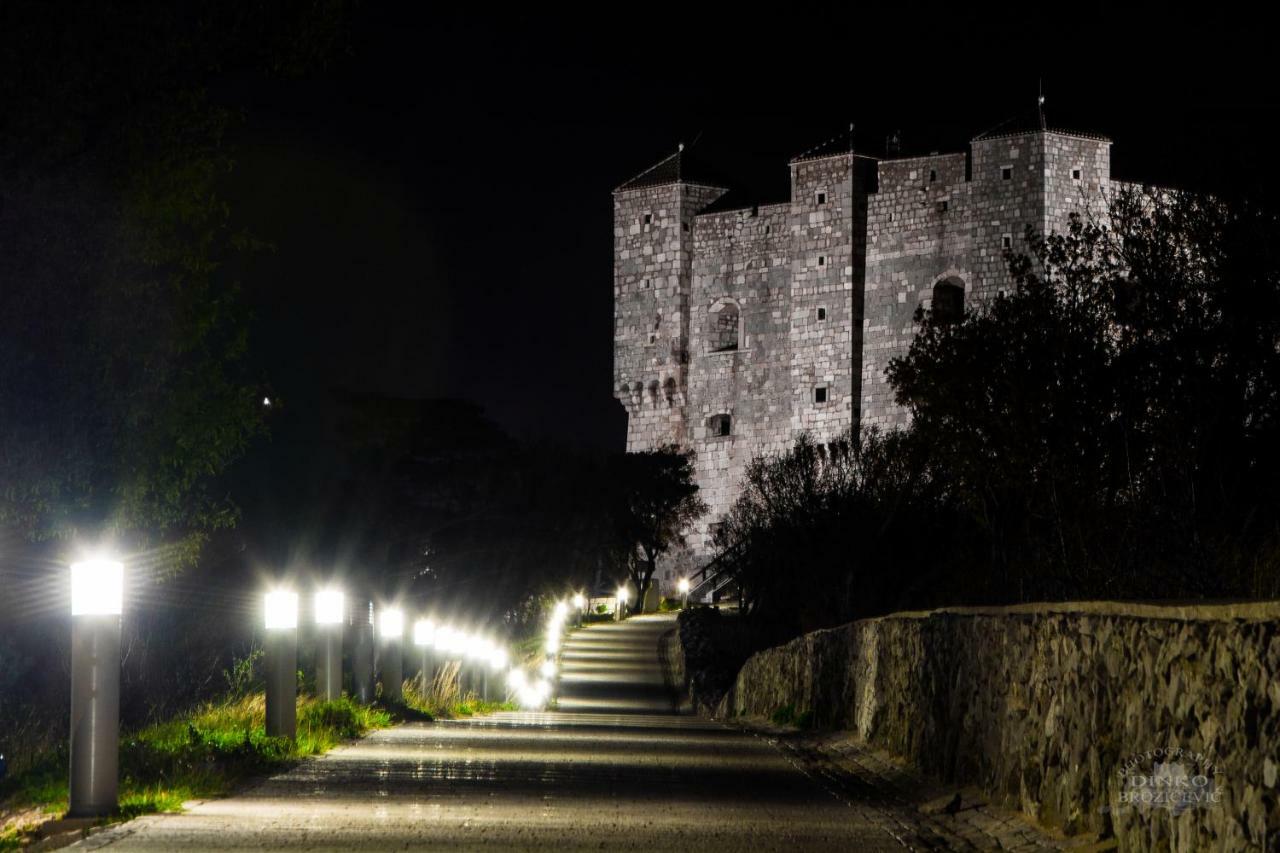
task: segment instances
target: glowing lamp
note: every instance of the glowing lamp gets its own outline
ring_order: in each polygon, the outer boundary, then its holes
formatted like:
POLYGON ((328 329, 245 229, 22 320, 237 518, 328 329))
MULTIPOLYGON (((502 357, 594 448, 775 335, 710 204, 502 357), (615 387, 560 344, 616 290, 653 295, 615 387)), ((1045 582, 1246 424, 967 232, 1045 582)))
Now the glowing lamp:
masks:
POLYGON ((513 690, 520 691, 526 687, 527 681, 524 671, 517 668, 511 670, 508 674, 507 679, 507 683, 513 690))
POLYGON ((586 598, 580 593, 574 595, 573 600, 573 606, 578 610, 583 610, 586 606, 586 598))
POLYGON ((71 564, 71 611, 73 616, 86 615, 119 615, 122 611, 123 585, 123 564, 117 561, 101 558, 95 558, 71 564))
POLYGON ((295 629, 297 625, 298 597, 295 592, 284 590, 275 590, 265 594, 265 627, 269 630, 282 630, 295 629))
POLYGON ((448 626, 441 626, 436 630, 434 638, 434 644, 437 649, 443 651, 447 651, 451 648, 453 629, 448 626))
POLYGON ((616 594, 619 601, 625 604, 628 600, 629 596, 628 590, 624 587, 619 587, 616 594))
POLYGON ((404 630, 404 618, 401 610, 394 608, 383 609, 380 615, 380 633, 383 640, 402 639, 404 630))
POLYGON ((687 594, 690 588, 690 584, 688 578, 681 578, 677 584, 679 593, 687 594))
POLYGON ((413 633, 413 641, 416 646, 425 647, 432 645, 435 638, 435 627, 432 619, 420 619, 414 622, 413 633))
POLYGON ((495 670, 502 670, 507 666, 508 658, 507 652, 500 648, 494 648, 489 658, 490 666, 495 670))
POLYGON ((343 623, 345 616, 345 603, 343 593, 339 590, 328 588, 316 592, 314 599, 315 619, 316 623, 322 625, 331 625, 343 623))
POLYGON ((554 661, 550 660, 546 660, 541 667, 541 673, 546 679, 554 678, 556 671, 556 667, 554 661))

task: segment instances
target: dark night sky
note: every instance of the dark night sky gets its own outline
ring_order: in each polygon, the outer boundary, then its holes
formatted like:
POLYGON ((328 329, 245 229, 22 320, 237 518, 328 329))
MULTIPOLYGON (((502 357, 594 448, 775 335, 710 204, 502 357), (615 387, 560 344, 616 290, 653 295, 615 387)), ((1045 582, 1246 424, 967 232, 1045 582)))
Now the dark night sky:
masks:
POLYGON ((575 19, 413 16, 371 3, 357 12, 350 53, 322 75, 295 81, 229 80, 226 92, 244 107, 243 157, 232 192, 253 230, 276 245, 246 280, 259 312, 258 342, 276 392, 295 402, 318 401, 331 386, 415 397, 456 396, 476 401, 512 433, 620 450, 624 421, 611 393, 611 188, 687 141, 740 186, 766 199, 786 195, 787 159, 854 121, 873 154, 890 129, 901 129, 908 151, 961 150, 970 136, 1031 105, 1042 77, 1050 123, 1111 134, 1116 175, 1194 187, 1255 180, 1274 185, 1266 157, 1278 108, 1263 62, 1241 35, 1247 20, 1224 30, 1204 20, 1172 21, 1156 32, 1140 19, 1116 21, 1098 6, 1056 10, 1052 19, 1028 21, 1025 11, 912 16, 911 23, 770 14, 753 23, 674 10, 624 24, 594 12, 575 19))

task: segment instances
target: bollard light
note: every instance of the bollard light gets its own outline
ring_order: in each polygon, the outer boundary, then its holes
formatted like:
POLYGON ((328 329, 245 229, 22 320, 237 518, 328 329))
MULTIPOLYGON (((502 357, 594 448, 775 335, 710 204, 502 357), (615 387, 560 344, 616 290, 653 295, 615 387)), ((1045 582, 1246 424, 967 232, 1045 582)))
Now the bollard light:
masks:
POLYGON ((266 661, 267 665, 266 694, 266 732, 267 736, 293 738, 296 734, 297 670, 297 626, 298 598, 297 593, 286 589, 276 589, 266 594, 264 600, 266 661))
POLYGON ((298 596, 295 592, 284 590, 274 590, 265 595, 265 629, 270 630, 282 630, 297 629, 298 596))
POLYGON ((690 581, 686 578, 681 578, 677 585, 682 598, 682 609, 687 609, 688 603, 688 597, 690 589, 690 581))
POLYGON ((314 602, 316 623, 320 625, 341 625, 345 617, 345 601, 343 593, 339 590, 331 588, 327 588, 316 592, 314 602))
POLYGON ((587 603, 584 594, 578 593, 573 596, 573 604, 574 608, 580 611, 585 609, 587 603))
POLYGON ((404 626, 404 616, 401 610, 393 608, 383 609, 380 616, 379 625, 381 638, 384 642, 391 641, 399 641, 403 638, 404 626))
POLYGON ((72 625, 71 656, 70 794, 69 817, 97 817, 111 813, 118 806, 119 701, 121 618, 123 599, 123 564, 104 556, 73 563, 70 568, 72 625))
POLYGON ((435 626, 431 619, 424 618, 415 621, 413 628, 413 644, 420 647, 427 647, 434 644, 435 626))
POLYGON ((403 700, 403 676, 402 643, 404 631, 404 619, 403 612, 396 608, 386 608, 381 613, 379 623, 381 645, 383 698, 386 701, 398 702, 403 700))
POLYGON ((352 674, 353 692, 357 700, 363 704, 369 704, 374 701, 376 692, 375 685, 374 664, 375 648, 373 632, 374 618, 373 603, 365 598, 353 603, 351 611, 351 627, 354 633, 354 646, 352 656, 352 674))
POLYGON ((435 641, 436 627, 434 621, 429 618, 421 618, 414 621, 412 636, 413 644, 420 649, 420 666, 421 688, 424 696, 429 690, 434 671, 432 649, 435 641))
POLYGON ((345 597, 339 589, 325 588, 316 592, 314 598, 314 613, 317 626, 316 643, 316 693, 322 700, 331 701, 340 699, 342 691, 342 625, 345 620, 345 597))
POLYGON ((620 586, 616 593, 617 604, 616 609, 616 620, 620 622, 624 615, 629 593, 625 586, 620 586))

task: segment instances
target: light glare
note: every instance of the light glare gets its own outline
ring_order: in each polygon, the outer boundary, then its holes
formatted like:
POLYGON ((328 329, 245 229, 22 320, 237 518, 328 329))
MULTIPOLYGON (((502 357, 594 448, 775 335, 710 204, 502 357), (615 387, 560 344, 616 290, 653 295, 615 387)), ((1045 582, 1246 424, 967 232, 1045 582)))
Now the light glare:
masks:
POLYGON ((402 611, 395 608, 390 608, 382 610, 380 618, 380 632, 383 639, 402 639, 404 631, 404 620, 402 611))
POLYGON ((430 645, 434 642, 435 634, 435 627, 432 619, 418 619, 414 624, 413 635, 413 641, 415 645, 425 647, 430 645))
POLYGON ((88 559, 71 565, 71 615, 119 615, 122 611, 123 585, 123 564, 117 561, 101 558, 88 559))
POLYGON ((269 630, 283 630, 297 628, 298 595, 294 592, 286 590, 274 590, 265 594, 265 627, 269 630))
POLYGON ((316 623, 324 625, 341 624, 344 620, 345 610, 343 593, 338 589, 327 588, 316 592, 314 602, 316 623))

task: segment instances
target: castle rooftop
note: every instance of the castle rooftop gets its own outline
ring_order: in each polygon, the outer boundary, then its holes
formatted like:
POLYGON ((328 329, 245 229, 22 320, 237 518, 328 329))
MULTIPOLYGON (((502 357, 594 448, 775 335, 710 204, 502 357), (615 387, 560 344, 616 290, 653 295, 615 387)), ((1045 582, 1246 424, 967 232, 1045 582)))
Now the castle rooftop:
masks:
POLYGON ((700 159, 690 153, 682 143, 676 152, 617 187, 614 193, 678 183, 692 184, 723 189, 728 189, 728 184, 700 159))

